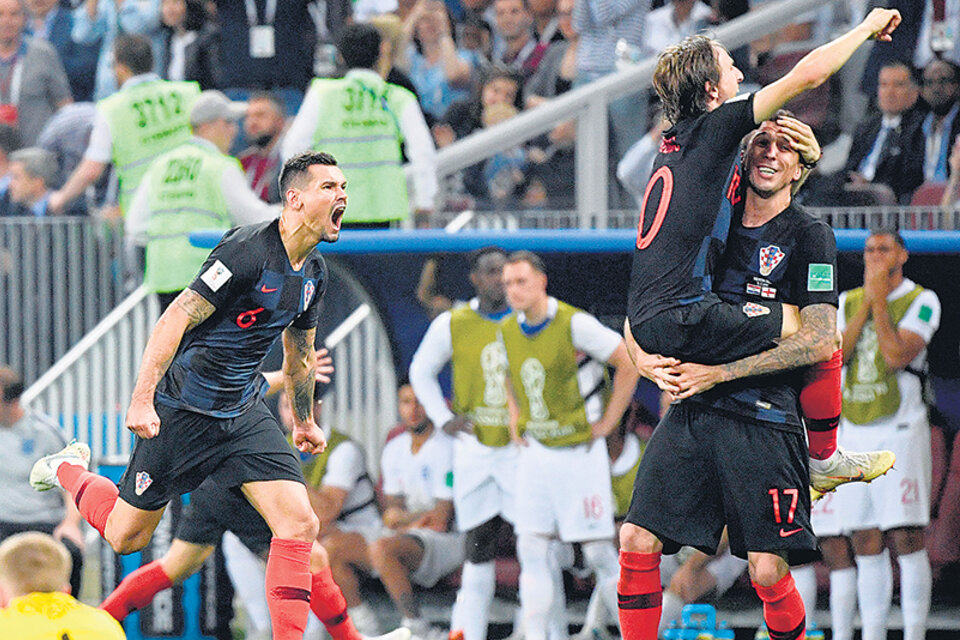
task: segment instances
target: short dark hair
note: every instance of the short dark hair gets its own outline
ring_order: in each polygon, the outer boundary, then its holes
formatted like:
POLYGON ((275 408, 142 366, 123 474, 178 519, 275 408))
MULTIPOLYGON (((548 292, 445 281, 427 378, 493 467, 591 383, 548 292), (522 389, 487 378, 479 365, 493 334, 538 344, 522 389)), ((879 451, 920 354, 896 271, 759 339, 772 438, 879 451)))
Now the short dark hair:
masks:
POLYGON ((134 75, 138 75, 149 72, 153 69, 153 56, 151 40, 141 35, 131 34, 126 34, 117 37, 114 43, 113 51, 116 64, 124 64, 134 75))
POLYGON ((493 63, 484 70, 481 75, 481 80, 478 87, 478 102, 482 102, 482 93, 486 85, 498 79, 504 79, 513 82, 517 88, 513 102, 513 106, 519 110, 523 110, 523 89, 524 87, 523 76, 518 72, 505 65, 498 63, 493 63))
POLYGON ((666 48, 659 56, 653 79, 653 85, 663 105, 664 116, 673 125, 685 119, 699 116, 706 112, 709 97, 705 86, 708 81, 715 86, 720 80, 720 71, 714 48, 717 43, 706 35, 694 35, 666 48))
POLYGON ((342 29, 337 47, 340 54, 348 68, 356 68, 373 69, 380 57, 380 48, 382 39, 379 31, 372 25, 365 23, 358 23, 348 25, 342 29))
POLYGON ((899 230, 893 227, 885 226, 886 227, 881 227, 871 230, 870 237, 877 236, 888 236, 892 238, 896 244, 900 246, 902 249, 906 249, 906 244, 904 239, 899 230))
POLYGON ((470 272, 472 273, 478 270, 481 259, 486 256, 492 254, 497 254, 507 258, 507 252, 501 248, 496 246, 487 246, 475 250, 468 254, 468 263, 470 272))
POLYGON ((0 366, 0 396, 3 402, 8 403, 18 400, 24 391, 24 384, 22 379, 18 373, 9 367, 4 366, 0 366))
POLYGON ((522 262, 526 262, 531 265, 534 269, 542 274, 546 275, 546 270, 544 262, 540 256, 528 250, 519 250, 511 253, 507 256, 506 263, 511 264, 522 262))
POLYGON ((279 188, 282 201, 286 204, 286 198, 285 194, 288 187, 296 180, 302 176, 306 175, 310 166, 316 165, 337 166, 337 161, 334 156, 325 152, 311 151, 307 151, 298 154, 292 157, 285 162, 280 172, 278 179, 279 188))
POLYGON ((922 79, 919 70, 910 63, 903 59, 899 58, 894 58, 886 61, 881 65, 878 71, 878 78, 879 76, 879 71, 889 68, 902 68, 907 71, 910 81, 915 85, 919 85, 922 79))

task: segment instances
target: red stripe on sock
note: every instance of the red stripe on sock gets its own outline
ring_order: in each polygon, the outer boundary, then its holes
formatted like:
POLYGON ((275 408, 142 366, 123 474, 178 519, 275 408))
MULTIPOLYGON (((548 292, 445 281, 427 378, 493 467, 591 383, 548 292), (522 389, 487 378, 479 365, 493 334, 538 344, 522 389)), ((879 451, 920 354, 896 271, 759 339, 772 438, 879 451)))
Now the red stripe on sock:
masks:
POLYGON ((347 611, 347 605, 341 590, 334 581, 331 569, 326 567, 312 574, 311 609, 321 621, 334 640, 362 640, 362 636, 356 628, 347 611))
POLYGON ((57 473, 57 477, 61 485, 73 498, 82 517, 89 523, 103 536, 107 520, 116 502, 118 495, 118 490, 115 484, 108 479, 86 470, 82 466, 64 463, 59 466, 57 473))
POLYGON ((805 614, 803 602, 797 589, 792 575, 788 573, 782 579, 768 588, 753 582, 755 590, 763 603, 763 616, 771 637, 775 636, 780 640, 795 640, 803 637, 805 626, 805 614))
POLYGON ((660 553, 647 554, 620 550, 620 575, 618 583, 618 592, 619 616, 623 640, 656 640, 661 611, 662 590, 660 582, 660 553))
POLYGON ((836 451, 837 441, 837 426, 842 405, 841 385, 842 351, 838 349, 828 361, 811 366, 806 373, 804 386, 800 393, 800 406, 807 425, 810 454, 814 459, 825 459, 836 451))
POLYGON ((140 609, 149 604, 157 593, 171 587, 172 583, 160 565, 159 561, 154 561, 129 574, 108 597, 101 603, 100 608, 106 611, 117 620, 122 622, 129 613, 140 609))
POLYGON ((292 539, 272 538, 267 562, 265 583, 268 608, 270 612, 274 640, 301 640, 306 626, 310 608, 311 575, 309 569, 311 543, 292 539))

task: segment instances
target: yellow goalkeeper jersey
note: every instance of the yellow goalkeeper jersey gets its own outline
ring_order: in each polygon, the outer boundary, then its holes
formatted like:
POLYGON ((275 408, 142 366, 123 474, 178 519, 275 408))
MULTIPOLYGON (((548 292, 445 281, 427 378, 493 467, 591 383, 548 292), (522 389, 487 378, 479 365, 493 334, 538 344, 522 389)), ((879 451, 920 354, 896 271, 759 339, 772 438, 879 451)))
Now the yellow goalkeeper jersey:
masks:
POLYGON ((83 604, 68 594, 59 592, 49 593, 36 592, 22 597, 14 598, 5 609, 0 609, 0 638, 23 640, 124 640, 126 637, 120 624, 105 611, 83 604))

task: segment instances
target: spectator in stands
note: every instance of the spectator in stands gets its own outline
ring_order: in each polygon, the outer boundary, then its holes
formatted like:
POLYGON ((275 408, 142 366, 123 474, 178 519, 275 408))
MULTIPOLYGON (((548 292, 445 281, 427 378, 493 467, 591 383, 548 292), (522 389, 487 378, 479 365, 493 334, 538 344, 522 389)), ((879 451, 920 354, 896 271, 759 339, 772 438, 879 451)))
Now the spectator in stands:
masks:
POLYGON ((915 105, 919 94, 912 68, 902 61, 889 61, 880 69, 877 88, 877 110, 870 112, 855 130, 845 168, 848 180, 856 184, 865 183, 877 183, 889 185, 901 202, 908 203, 911 194, 923 181, 924 153, 920 130, 924 115, 915 105))
POLYGON ((468 11, 457 26, 459 34, 458 41, 460 46, 464 51, 471 52, 476 59, 478 69, 484 71, 490 64, 493 54, 493 31, 490 23, 480 15, 468 11))
MULTIPOLYGON (((621 40, 638 51, 643 47, 643 27, 650 0, 583 0, 576 3, 573 10, 573 27, 580 35, 577 57, 577 85, 585 84, 615 71, 617 42, 621 40)), ((615 167, 616 163, 643 134, 648 128, 646 120, 646 91, 614 101, 609 106, 611 139, 610 150, 610 168, 615 167)))
POLYGON ((642 207, 644 194, 661 141, 663 132, 669 125, 658 110, 654 117, 654 124, 644 137, 633 144, 617 165, 617 177, 620 182, 635 200, 638 207, 642 207))
POLYGON ((404 22, 402 46, 405 52, 407 71, 417 90, 417 94, 424 112, 433 118, 439 118, 454 101, 469 96, 476 59, 468 52, 459 50, 454 39, 449 12, 441 0, 418 0, 412 11, 404 22))
POLYGON ((538 48, 538 43, 533 33, 533 18, 526 0, 495 0, 494 7, 496 19, 494 24, 495 38, 493 62, 505 65, 521 74, 525 80, 535 72, 546 47, 538 48))
POLYGON ((26 17, 20 0, 0 0, 0 122, 14 126, 18 129, 22 143, 29 146, 34 144, 43 126, 58 108, 72 101, 72 97, 64 68, 52 46, 45 41, 25 35, 24 30, 26 17))
POLYGON ((253 0, 249 2, 238 0, 217 0, 216 20, 222 39, 222 87, 228 88, 261 89, 288 89, 302 94, 313 75, 313 65, 317 36, 317 31, 309 10, 312 0, 253 0))
POLYGON ((177 81, 188 80, 198 82, 202 90, 220 87, 220 66, 219 35, 212 26, 207 25, 205 12, 200 0, 162 0, 161 9, 160 53, 158 68, 159 75, 164 79, 177 81))
POLYGON ((84 604, 69 595, 68 577, 71 571, 71 558, 64 546, 48 535, 36 531, 13 536, 0 545, 0 605, 6 607, 0 611, 0 637, 22 640, 39 640, 50 638, 77 640, 123 640, 125 635, 120 625, 107 613, 84 604))
POLYGON ((243 123, 245 138, 251 145, 238 155, 248 182, 256 195, 266 203, 280 203, 279 187, 277 181, 282 162, 281 155, 281 142, 286 126, 285 108, 283 102, 274 94, 267 92, 258 92, 251 95, 247 103, 246 113, 243 123))
POLYGON ((944 191, 942 202, 943 207, 954 207, 960 198, 960 137, 954 140, 949 160, 950 166, 950 176, 944 191))
POLYGON ((122 35, 113 42, 113 68, 120 91, 97 103, 97 115, 83 159, 61 188, 51 195, 49 206, 55 212, 61 212, 64 206, 83 194, 103 173, 105 168, 112 162, 119 181, 119 207, 121 214, 127 209, 135 191, 153 159, 190 138, 189 110, 200 90, 196 83, 163 81, 153 71, 153 55, 150 41, 142 35, 122 35), (179 110, 169 108, 179 104, 179 110))
POLYGON ((81 44, 74 41, 72 35, 74 20, 72 12, 56 0, 25 0, 24 4, 29 14, 26 32, 36 38, 49 42, 57 52, 60 60, 64 67, 74 100, 87 101, 92 98, 98 58, 100 51, 100 41, 90 44, 81 44))
POLYGON ((924 179, 929 182, 945 182, 949 176, 949 166, 948 159, 953 142, 960 133, 960 120, 957 116, 960 111, 960 67, 948 61, 935 59, 924 68, 921 95, 930 108, 922 123, 922 134, 925 146, 925 158, 923 170, 924 179))
POLYGON ((11 215, 11 207, 9 189, 9 184, 11 179, 9 169, 9 157, 20 145, 18 132, 13 127, 0 123, 0 217, 11 215))
POLYGON ((273 207, 260 200, 248 184, 238 161, 227 154, 238 132, 237 121, 246 114, 246 105, 230 101, 224 94, 216 90, 209 90, 202 93, 193 104, 189 121, 195 135, 182 144, 156 158, 141 181, 127 215, 125 227, 128 239, 146 249, 144 282, 151 291, 159 294, 162 309, 166 307, 196 276, 210 250, 190 245, 189 233, 203 229, 220 229, 225 231, 235 226, 271 220, 279 215, 279 207, 273 207))
POLYGON ((452 439, 433 427, 409 384, 404 384, 398 391, 398 408, 405 430, 387 442, 382 454, 381 469, 385 505, 382 537, 356 532, 337 531, 323 538, 322 543, 328 550, 334 577, 343 590, 351 615, 360 627, 360 620, 372 621, 372 610, 361 600, 355 570, 376 570, 403 618, 402 626, 409 628, 417 638, 426 639, 440 636, 422 617, 411 583, 428 588, 462 566, 465 555, 463 534, 450 532, 453 509, 452 468, 452 439))
POLYGON ((857 591, 864 638, 885 638, 893 584, 888 548, 896 554, 900 572, 900 596, 905 640, 924 639, 931 594, 931 570, 924 542, 924 530, 930 519, 931 450, 928 411, 923 395, 926 366, 926 347, 939 325, 941 310, 937 295, 903 276, 903 267, 909 256, 898 232, 883 230, 872 233, 864 246, 864 287, 840 294, 838 327, 842 332, 845 371, 840 443, 849 450, 891 449, 896 455, 897 474, 868 484, 854 483, 837 494, 833 501, 840 516, 843 531, 850 531, 858 574, 857 591))
MULTIPOLYGON (((18 374, 7 367, 0 367, 0 463, 0 522, 0 540, 24 531, 39 531, 51 534, 66 545, 73 560, 73 571, 67 570, 64 581, 71 586, 73 593, 79 593, 82 573, 84 541, 81 526, 81 518, 71 498, 63 492, 52 492, 48 495, 32 491, 29 481, 30 468, 39 458, 57 451, 66 444, 58 424, 48 417, 21 405, 20 398, 25 386, 18 374)), ((15 636, 0 634, 4 638, 15 636)))
POLYGON ((74 24, 71 37, 76 43, 89 46, 99 45, 99 57, 97 66, 94 99, 99 100, 106 98, 119 89, 122 83, 117 80, 113 67, 114 59, 114 43, 119 34, 132 35, 146 35, 155 32, 159 25, 159 14, 160 0, 86 0, 73 11, 74 24))
POLYGON ((90 102, 74 102, 59 109, 43 128, 37 140, 37 145, 54 153, 58 164, 58 177, 53 186, 61 186, 83 159, 83 155, 89 143, 90 136, 97 113, 95 104, 90 102))
POLYGON ((935 58, 941 58, 960 65, 960 49, 957 45, 957 35, 960 31, 960 0, 944 0, 940 3, 936 0, 924 0, 915 4, 922 14, 913 60, 915 65, 922 68, 935 58), (939 4, 943 6, 941 20, 935 20, 936 13, 934 7, 939 4))
POLYGON ((337 158, 350 186, 350 197, 345 219, 347 223, 380 226, 407 219, 410 213, 405 174, 401 162, 401 146, 413 168, 415 212, 419 221, 432 212, 437 191, 436 152, 416 97, 405 89, 385 82, 375 71, 382 52, 380 34, 374 26, 356 23, 343 29, 338 49, 349 70, 343 79, 315 79, 282 143, 282 157, 287 158, 309 148, 326 150, 337 158))
POLYGON ((670 0, 665 5, 648 13, 643 29, 643 54, 649 56, 655 56, 668 46, 679 42, 689 35, 694 35, 708 26, 712 15, 711 8, 700 0, 670 0))
POLYGON ((376 71, 388 83, 403 87, 417 95, 417 90, 412 80, 406 72, 402 70, 401 65, 404 58, 403 23, 395 14, 383 14, 372 17, 369 22, 377 29, 381 37, 381 53, 376 71))
POLYGON ((52 215, 48 207, 50 189, 57 176, 57 168, 56 157, 50 151, 37 147, 28 147, 13 152, 10 157, 10 178, 9 190, 10 200, 14 207, 13 215, 44 217, 52 215))

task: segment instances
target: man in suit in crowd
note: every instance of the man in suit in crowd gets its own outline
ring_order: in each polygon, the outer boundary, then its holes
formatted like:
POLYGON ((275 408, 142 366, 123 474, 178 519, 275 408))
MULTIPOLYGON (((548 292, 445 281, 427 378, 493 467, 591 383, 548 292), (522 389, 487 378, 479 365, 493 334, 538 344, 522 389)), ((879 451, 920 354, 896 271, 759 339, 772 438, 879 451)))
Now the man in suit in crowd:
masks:
POLYGON ((845 167, 848 180, 853 183, 877 183, 889 185, 901 202, 908 202, 912 193, 923 181, 924 148, 919 136, 924 115, 916 106, 919 92, 913 70, 907 62, 892 60, 884 64, 879 71, 877 89, 877 109, 872 111, 857 125, 845 167))

